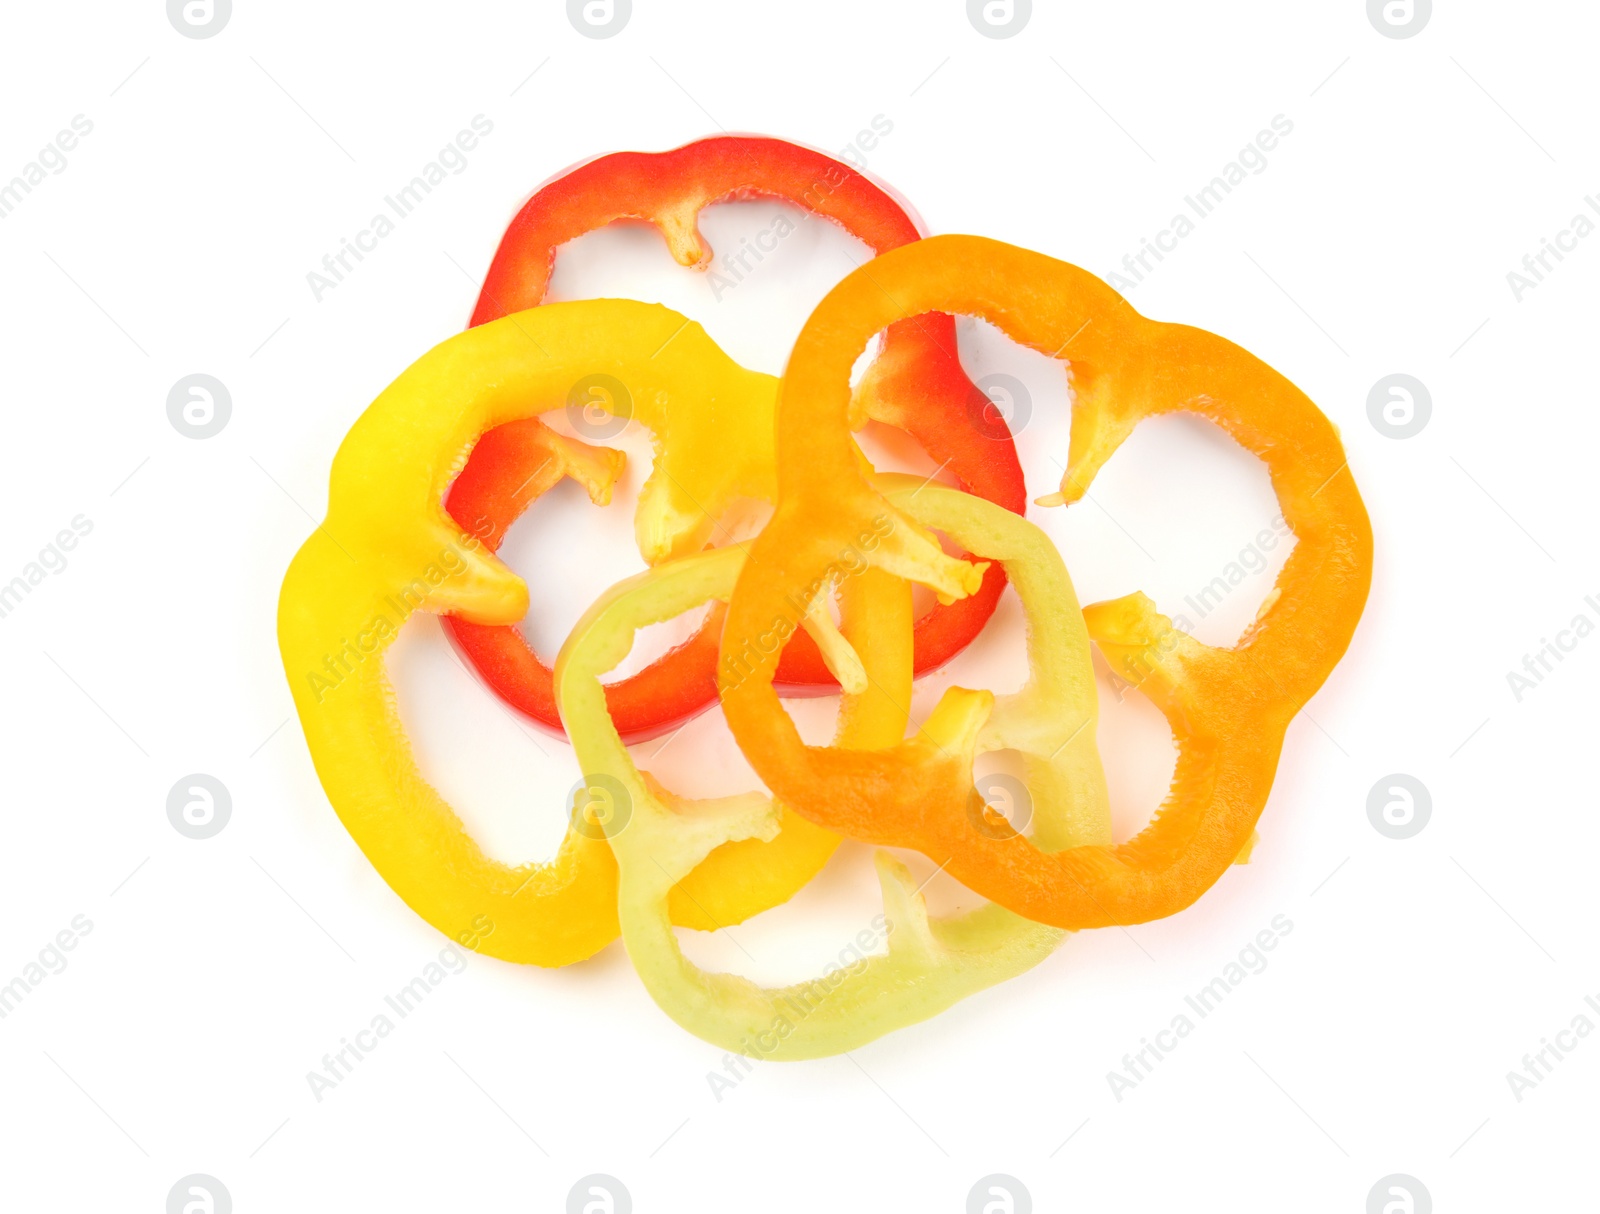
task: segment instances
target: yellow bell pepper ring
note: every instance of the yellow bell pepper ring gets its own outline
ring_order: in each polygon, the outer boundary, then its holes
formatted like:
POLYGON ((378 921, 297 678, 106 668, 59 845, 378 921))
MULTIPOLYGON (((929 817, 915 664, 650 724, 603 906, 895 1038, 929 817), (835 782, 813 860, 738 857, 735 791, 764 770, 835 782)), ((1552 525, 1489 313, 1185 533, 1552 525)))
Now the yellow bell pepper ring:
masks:
MULTIPOLYGON (((668 550, 697 541, 706 520, 739 494, 764 491, 771 476, 772 412, 776 381, 730 361, 697 324, 659 305, 604 299, 546 305, 457 334, 420 358, 387 387, 353 425, 333 460, 326 517, 291 560, 279 599, 278 636, 284 668, 318 776, 340 820, 389 886, 425 920, 453 939, 505 960, 555 967, 590 956, 618 935, 616 866, 605 838, 571 828, 551 863, 507 865, 488 858, 416 766, 383 665, 384 653, 411 614, 423 609, 489 625, 518 622, 529 608, 526 585, 445 512, 441 499, 481 433, 564 404, 573 382, 603 372, 627 384, 636 416, 654 430, 670 480, 641 503, 640 531, 668 550), (731 447, 750 455, 743 463, 720 458, 731 447)), ((674 922, 706 928, 736 922, 789 898, 820 868, 837 843, 835 836, 801 821, 794 830, 729 858, 714 854, 672 896, 674 922)), ((824 652, 842 653, 825 618, 806 621, 822 637, 824 652)))

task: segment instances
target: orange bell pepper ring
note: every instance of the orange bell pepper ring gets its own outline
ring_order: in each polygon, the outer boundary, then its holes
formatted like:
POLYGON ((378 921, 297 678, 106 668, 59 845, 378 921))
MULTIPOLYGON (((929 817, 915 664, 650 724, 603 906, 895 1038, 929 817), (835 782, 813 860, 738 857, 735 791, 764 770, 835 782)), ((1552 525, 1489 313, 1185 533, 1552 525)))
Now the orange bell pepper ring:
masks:
POLYGON ((817 307, 799 337, 779 390, 779 500, 773 520, 754 543, 728 607, 719 670, 726 717, 745 755, 775 797, 824 828, 875 844, 916 848, 982 896, 1035 921, 1069 929, 1139 923, 1170 915, 1194 903, 1247 848, 1269 793, 1287 727, 1344 654, 1361 614, 1372 575, 1370 523, 1334 427, 1307 397, 1271 366, 1206 330, 1147 320, 1105 283, 1078 267, 991 239, 935 236, 882 255, 842 280, 817 307), (956 598, 977 588, 979 568, 947 554, 857 470, 848 424, 851 366, 872 335, 902 318, 933 310, 982 316, 1022 345, 1069 362, 1075 390, 1068 471, 1044 506, 1077 502, 1105 462, 1143 418, 1180 410, 1206 418, 1264 461, 1296 543, 1253 625, 1233 649, 1207 646, 1176 629, 1142 593, 1085 609, 1089 632, 1114 670, 1151 699, 1169 721, 1180 753, 1169 796, 1150 825, 1127 843, 1044 852, 1013 831, 976 829, 971 766, 976 739, 994 703, 991 693, 951 687, 935 709, 942 745, 921 734, 884 750, 856 751, 805 744, 771 687, 781 647, 771 640, 866 521, 886 514, 898 523, 868 558, 872 564, 956 598))

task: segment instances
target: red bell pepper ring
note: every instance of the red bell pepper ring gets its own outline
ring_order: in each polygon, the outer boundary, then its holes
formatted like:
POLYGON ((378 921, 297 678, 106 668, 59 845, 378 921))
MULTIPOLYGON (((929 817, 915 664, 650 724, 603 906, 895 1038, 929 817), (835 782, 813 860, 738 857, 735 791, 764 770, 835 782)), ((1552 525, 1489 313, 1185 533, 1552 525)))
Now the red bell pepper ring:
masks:
MULTIPOLYGON (((643 220, 658 228, 680 265, 708 269, 713 253, 696 226, 699 212, 714 202, 766 197, 788 201, 841 226, 878 253, 918 240, 922 234, 899 202, 855 169, 816 151, 771 138, 721 135, 663 153, 617 153, 583 164, 539 189, 512 221, 491 264, 471 322, 476 325, 543 303, 559 245, 618 220, 643 220)), ((889 325, 879 354, 859 384, 851 411, 856 425, 870 418, 905 431, 965 490, 1020 514, 1027 508, 1023 475, 1008 427, 960 367, 952 316, 931 312, 889 325)), ((556 435, 535 419, 484 435, 452 489, 446 508, 493 551, 516 516, 564 474, 575 475, 599 504, 607 500, 618 465, 603 466, 607 453, 556 435)), ((653 736, 698 713, 716 700, 715 661, 723 614, 718 606, 694 637, 633 676, 608 685, 608 704, 620 734, 631 742, 653 736)), ((500 698, 551 731, 561 732, 550 667, 538 658, 516 626, 481 626, 450 616, 444 623, 463 654, 500 698)), ((994 564, 976 594, 936 606, 916 622, 914 671, 919 674, 945 664, 969 643, 990 617, 1005 586, 1004 572, 994 564)), ((825 694, 838 688, 811 636, 800 634, 786 648, 775 681, 792 692, 825 694)))

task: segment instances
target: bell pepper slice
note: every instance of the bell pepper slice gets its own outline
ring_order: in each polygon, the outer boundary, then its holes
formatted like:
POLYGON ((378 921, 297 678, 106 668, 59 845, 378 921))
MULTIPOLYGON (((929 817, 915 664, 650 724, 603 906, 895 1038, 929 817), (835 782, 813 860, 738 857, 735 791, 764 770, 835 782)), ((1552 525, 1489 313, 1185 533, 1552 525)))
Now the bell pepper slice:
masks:
MULTIPOLYGON (((1174 913, 1193 903, 1246 850, 1270 790, 1287 726, 1344 655, 1371 584, 1372 538, 1368 518, 1334 427, 1307 397, 1271 367, 1228 341, 1204 330, 1147 320, 1093 274, 1046 256, 976 236, 938 236, 889 252, 851 273, 819 304, 797 342, 780 389, 779 446, 782 493, 772 522, 754 542, 727 611, 719 673, 726 716, 741 748, 768 788, 788 806, 828 829, 876 844, 915 848, 942 864, 966 886, 1019 914, 1066 929, 1138 923, 1174 913), (821 574, 841 543, 868 519, 896 510, 856 469, 848 430, 850 365, 869 337, 901 317, 934 308, 984 317, 1025 346, 1069 362, 1075 391, 1068 471, 1045 505, 1075 502, 1140 419, 1172 411, 1192 412, 1214 423, 1266 463, 1283 515, 1298 540, 1252 627, 1233 649, 1205 646, 1177 629, 1140 593, 1085 610, 1091 635, 1114 668, 1165 714, 1180 750, 1171 792, 1153 822, 1128 843, 1043 852, 1023 837, 975 830, 971 818, 971 747, 932 746, 922 737, 871 753, 806 746, 770 685, 777 657, 757 643, 788 610, 785 597, 821 574)), ((910 528, 895 526, 905 539, 870 553, 872 564, 953 595, 975 585, 975 569, 910 528)), ((937 710, 984 719, 979 694, 952 687, 937 710)))
MULTIPOLYGON (((738 549, 721 549, 664 564, 615 586, 597 602, 571 634, 556 663, 557 696, 580 762, 590 781, 623 791, 627 813, 607 813, 601 821, 618 860, 624 945, 653 998, 679 1024, 720 1048, 763 1060, 796 1060, 837 1054, 939 1013, 964 997, 1028 970, 1051 953, 1066 933, 992 906, 933 920, 905 865, 880 851, 877 860, 884 914, 842 947, 840 961, 813 979, 779 989, 764 988, 739 975, 703 972, 683 955, 667 913, 672 890, 712 849, 774 836, 787 812, 762 793, 699 801, 676 796, 636 768, 608 712, 601 676, 628 654, 638 629, 730 594, 747 556, 738 549)), ((968 548, 1003 561, 1027 613, 1030 680, 1018 693, 1002 696, 969 692, 989 709, 982 723, 965 707, 936 713, 919 730, 929 746, 983 751, 1005 749, 1021 751, 1034 795, 1034 842, 1045 850, 1110 842, 1110 817, 1095 737, 1098 706, 1087 633, 1063 562, 1048 538, 1031 523, 991 503, 942 486, 921 486, 909 478, 878 478, 896 508, 968 548)), ((908 585, 858 561, 839 581, 843 636, 861 653, 869 694, 845 699, 836 744, 853 753, 894 745, 904 737, 910 682, 908 585)), ((1011 829, 990 809, 977 820, 984 831, 1011 829)), ((852 542, 871 557, 876 531, 868 526, 852 542)))
MULTIPOLYGON (((277 629, 284 668, 318 776, 347 830, 391 888, 427 922, 465 945, 507 960, 555 967, 590 956, 618 935, 616 868, 603 836, 573 826, 550 864, 507 865, 488 858, 416 766, 383 665, 383 654, 407 618, 420 609, 490 624, 519 620, 528 608, 527 586, 442 508, 443 494, 481 434, 563 403, 575 377, 599 367, 628 385, 635 400, 648 403, 660 433, 674 435, 681 420, 724 409, 730 426, 769 407, 776 381, 736 365, 696 324, 661 306, 614 300, 552 304, 467 331, 433 348, 399 376, 354 423, 333 460, 326 516, 287 568, 280 596, 277 629)), ((738 921, 787 899, 817 871, 838 842, 832 834, 798 819, 792 830, 732 855, 713 855, 673 893, 673 921, 706 929, 738 921)), ((686 489, 709 501, 719 472, 711 465, 685 467, 686 489)), ((553 451, 581 465, 591 456, 556 441, 553 451)))
MULTIPOLYGON (((657 227, 680 265, 708 270, 713 252, 697 227, 700 211, 718 201, 767 197, 789 202, 839 225, 879 253, 919 239, 920 231, 901 203, 852 167, 818 152, 778 139, 720 135, 662 153, 617 153, 582 164, 541 187, 516 215, 496 252, 472 318, 474 325, 541 304, 546 295, 558 246, 617 220, 641 220, 657 227)), ((932 312, 890 325, 881 350, 859 387, 852 424, 871 418, 907 432, 966 489, 1021 513, 1026 505, 1022 473, 1008 429, 960 368, 952 317, 932 312)), ((655 437, 657 465, 643 490, 636 518, 639 550, 649 564, 701 549, 716 533, 721 500, 694 499, 683 491, 681 468, 707 458, 726 468, 746 496, 772 499, 771 442, 751 442, 749 424, 730 434, 726 417, 707 413, 697 436, 655 437), (705 449, 682 449, 686 437, 703 438, 705 449)), ((491 551, 521 511, 553 483, 540 469, 570 469, 595 498, 594 461, 551 463, 548 427, 532 419, 515 438, 485 437, 450 493, 447 509, 468 528, 486 524, 491 551)), ((623 736, 634 742, 667 731, 715 700, 715 652, 722 619, 717 611, 688 642, 637 674, 610 685, 614 719, 623 736)), ((452 617, 446 626, 464 656, 503 700, 551 732, 562 731, 551 688, 551 672, 515 626, 483 626, 452 617)), ((1005 584, 997 567, 974 595, 936 607, 916 623, 916 672, 938 668, 966 646, 991 615, 1005 584)), ((785 651, 777 682, 797 692, 821 693, 837 689, 826 659, 809 636, 801 636, 785 651)))

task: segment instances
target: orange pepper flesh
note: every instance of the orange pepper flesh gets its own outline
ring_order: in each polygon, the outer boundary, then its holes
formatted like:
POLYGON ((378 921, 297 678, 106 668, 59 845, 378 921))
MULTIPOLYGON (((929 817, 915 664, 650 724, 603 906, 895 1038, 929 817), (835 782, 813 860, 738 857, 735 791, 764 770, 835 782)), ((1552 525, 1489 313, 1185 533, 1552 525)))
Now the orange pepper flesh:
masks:
MULTIPOLYGON (((558 696, 583 770, 600 775, 625 813, 606 812, 603 828, 619 861, 618 914, 630 959, 656 1002, 682 1026, 724 1049, 767 1060, 813 1058, 849 1050, 922 1019, 1045 960, 1065 935, 990 904, 959 915, 932 917, 910 872, 886 851, 877 855, 887 949, 784 988, 764 988, 736 974, 704 972, 684 955, 666 913, 670 894, 707 854, 752 844, 789 818, 761 793, 699 801, 675 795, 636 767, 611 722, 600 676, 629 652, 639 629, 730 593, 745 554, 724 548, 665 564, 608 590, 573 630, 556 663, 558 696)), ((1096 741, 1098 706, 1087 630, 1061 556, 1037 527, 990 502, 890 473, 874 479, 900 506, 962 546, 1004 563, 1026 615, 1029 680, 1018 692, 997 698, 977 744, 982 750, 1010 750, 1022 756, 1035 794, 1029 809, 1035 841, 1047 848, 1110 840, 1110 815, 1096 741)), ((911 594, 907 583, 860 565, 838 585, 848 644, 861 655, 867 689, 842 701, 837 744, 864 749, 891 745, 905 735, 911 686, 911 594)), ((921 727, 929 737, 943 738, 940 723, 931 719, 921 727)), ((983 829, 996 829, 1003 820, 991 811, 982 818, 983 829)))
POLYGON ((1093 274, 1046 256, 976 236, 937 236, 885 254, 849 275, 819 304, 796 343, 779 394, 779 500, 773 520, 754 543, 728 607, 719 674, 727 720, 756 773, 787 806, 829 830, 879 845, 914 847, 982 896, 1039 922, 1070 929, 1145 922, 1192 905, 1247 848, 1270 790, 1287 726, 1344 654, 1365 604, 1373 565, 1371 527, 1334 427, 1307 397, 1271 367, 1219 336, 1198 329, 1147 320, 1093 274), (1139 420, 1169 412, 1192 412, 1216 424, 1266 464, 1285 519, 1298 540, 1255 622, 1234 648, 1208 647, 1179 631, 1140 593, 1084 610, 1091 635, 1115 671, 1150 698, 1168 720, 1180 753, 1170 793, 1149 826, 1128 843, 1043 853, 1023 836, 974 830, 971 766, 976 733, 988 709, 984 696, 955 687, 947 691, 935 714, 967 718, 964 745, 938 746, 919 736, 880 751, 851 751, 804 744, 771 686, 779 655, 764 638, 792 614, 791 597, 823 575, 867 519, 887 513, 900 523, 870 563, 957 597, 977 585, 976 568, 946 554, 869 484, 856 468, 849 432, 850 368, 873 334, 898 320, 934 309, 983 317, 1029 348, 1069 361, 1075 390, 1068 470, 1046 505, 1074 503, 1139 420))

